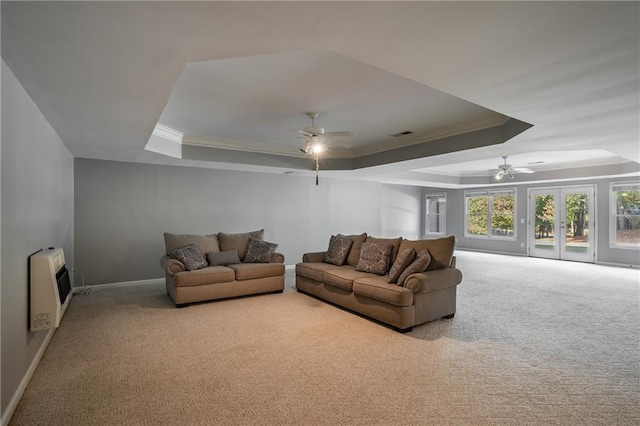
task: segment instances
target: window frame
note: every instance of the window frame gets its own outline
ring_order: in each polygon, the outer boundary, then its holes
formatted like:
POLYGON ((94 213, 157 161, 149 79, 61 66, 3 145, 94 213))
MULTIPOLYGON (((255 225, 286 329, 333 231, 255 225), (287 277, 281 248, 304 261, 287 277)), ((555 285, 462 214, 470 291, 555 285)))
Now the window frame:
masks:
POLYGON ((475 190, 464 191, 464 238, 472 238, 498 240, 507 241, 517 241, 517 192, 515 188, 511 189, 506 189, 484 190, 481 191, 475 190), (493 209, 493 196, 498 195, 506 195, 508 194, 513 195, 513 235, 509 236, 503 236, 493 235, 492 223, 493 209), (468 199, 472 197, 479 197, 482 196, 487 196, 487 211, 486 220, 487 222, 486 235, 482 235, 470 234, 468 228, 468 218, 469 214, 468 209, 468 199))
POLYGON ((633 188, 636 190, 640 191, 640 182, 627 181, 625 182, 609 182, 609 247, 614 249, 633 250, 637 251, 640 250, 640 243, 636 244, 629 244, 619 243, 616 241, 617 237, 617 222, 618 214, 616 210, 617 208, 617 192, 626 188, 633 188))
POLYGON ((436 192, 432 193, 424 193, 424 204, 425 208, 424 221, 424 237, 433 236, 446 236, 446 215, 447 205, 446 192, 436 192), (437 198, 444 198, 443 207, 443 213, 429 213, 429 202, 428 202, 430 198, 437 198), (442 232, 430 232, 428 227, 430 215, 434 215, 442 217, 441 218, 442 228, 442 232))

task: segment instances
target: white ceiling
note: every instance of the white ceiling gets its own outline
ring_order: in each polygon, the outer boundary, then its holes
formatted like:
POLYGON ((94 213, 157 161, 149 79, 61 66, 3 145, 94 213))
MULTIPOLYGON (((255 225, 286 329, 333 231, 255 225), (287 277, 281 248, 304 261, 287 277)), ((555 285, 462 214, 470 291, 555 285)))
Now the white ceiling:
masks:
POLYGON ((640 64, 639 3, 635 2, 281 2, 2 2, 2 56, 75 157, 305 174, 312 168, 297 150, 296 131, 311 124, 304 112, 319 112, 316 124, 330 130, 353 130, 352 148, 337 154, 354 160, 326 174, 424 186, 459 187, 493 184, 488 173, 509 156, 509 163, 537 170, 534 175, 519 176, 512 183, 638 174, 640 159, 640 64), (463 150, 437 138, 454 137, 501 123, 510 117, 533 126, 503 144, 493 139, 463 150), (183 142, 199 145, 191 156, 167 156, 145 149, 157 122, 185 134, 183 142), (379 152, 386 161, 359 166, 358 160, 379 152), (401 139, 389 136, 407 130, 417 132, 401 139), (289 160, 277 160, 276 156, 297 155, 289 160))

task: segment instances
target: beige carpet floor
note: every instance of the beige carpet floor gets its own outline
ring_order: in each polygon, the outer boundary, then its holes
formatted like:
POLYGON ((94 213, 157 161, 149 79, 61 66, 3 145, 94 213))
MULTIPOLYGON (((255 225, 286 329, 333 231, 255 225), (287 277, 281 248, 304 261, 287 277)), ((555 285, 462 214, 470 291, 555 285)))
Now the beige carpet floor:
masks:
POLYGON ((106 289, 75 296, 12 418, 10 425, 373 425, 640 425, 640 345, 639 270, 459 251, 458 264, 465 276, 458 293, 458 311, 454 319, 435 321, 404 334, 294 291, 292 273, 288 271, 285 293, 200 304, 181 309, 174 308, 161 285, 106 289))

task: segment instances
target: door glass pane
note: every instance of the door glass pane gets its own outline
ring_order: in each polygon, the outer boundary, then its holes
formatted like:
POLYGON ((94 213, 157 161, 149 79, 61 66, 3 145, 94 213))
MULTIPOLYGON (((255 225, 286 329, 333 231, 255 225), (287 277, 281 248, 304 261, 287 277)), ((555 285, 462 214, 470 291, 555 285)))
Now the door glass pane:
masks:
POLYGON ((539 194, 535 196, 536 209, 535 220, 535 248, 546 250, 554 250, 555 244, 555 237, 554 233, 555 217, 554 206, 555 208, 554 196, 551 194, 539 194))
POLYGON ((587 253, 589 246, 588 223, 589 214, 588 209, 588 193, 571 193, 566 195, 565 202, 565 209, 566 215, 565 219, 566 251, 577 253, 587 253))

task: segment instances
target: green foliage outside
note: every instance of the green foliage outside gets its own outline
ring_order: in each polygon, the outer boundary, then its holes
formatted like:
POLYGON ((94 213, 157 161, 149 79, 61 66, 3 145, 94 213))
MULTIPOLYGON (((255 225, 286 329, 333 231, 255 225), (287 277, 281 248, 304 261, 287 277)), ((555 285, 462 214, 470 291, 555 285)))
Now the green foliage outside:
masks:
POLYGON ((616 202, 616 243, 625 244, 640 244, 640 190, 632 190, 620 190, 615 192, 616 202))
POLYGON ((488 196, 479 196, 475 197, 469 197, 467 200, 467 232, 471 235, 487 235, 488 200, 488 196))
MULTIPOLYGON (((567 237, 581 239, 588 236, 588 195, 585 193, 572 193, 567 195, 565 208, 566 212, 564 220, 567 237)), ((554 195, 550 194, 540 194, 535 197, 536 208, 535 223, 535 238, 540 239, 553 237, 555 221, 554 195)))
POLYGON ((483 195, 467 198, 467 233, 470 235, 487 236, 489 231, 488 225, 489 211, 489 202, 491 202, 491 236, 513 236, 514 230, 515 197, 511 194, 505 195, 501 194, 499 195, 483 195))

